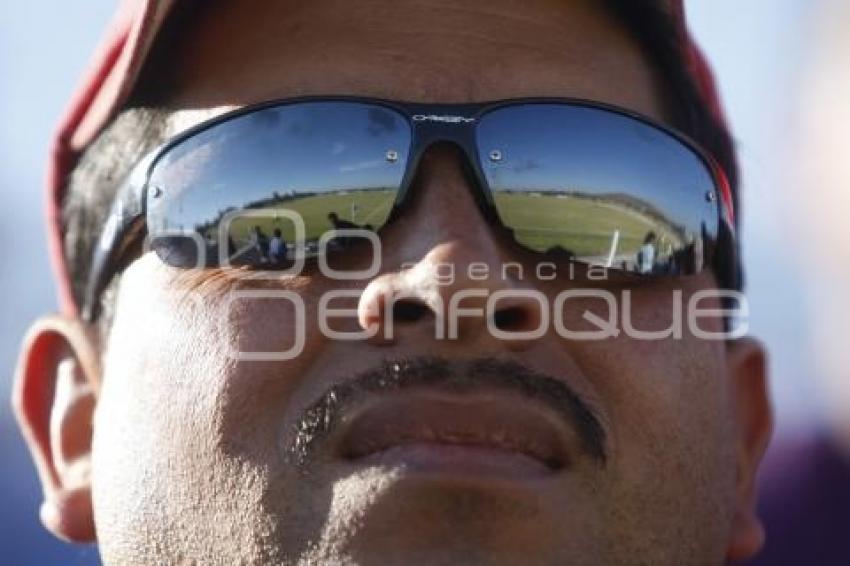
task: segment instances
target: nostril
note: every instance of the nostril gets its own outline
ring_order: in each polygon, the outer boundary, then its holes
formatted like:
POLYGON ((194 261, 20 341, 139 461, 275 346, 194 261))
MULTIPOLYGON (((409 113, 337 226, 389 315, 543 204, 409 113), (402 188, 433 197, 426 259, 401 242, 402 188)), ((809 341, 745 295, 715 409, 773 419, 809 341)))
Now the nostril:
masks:
POLYGON ((530 321, 529 313, 523 308, 519 306, 501 309, 495 312, 493 316, 493 321, 497 329, 504 331, 518 331, 526 328, 530 321))
POLYGON ((425 317, 430 313, 430 308, 425 304, 420 301, 408 299, 400 299, 393 302, 392 310, 393 320, 398 322, 407 323, 419 321, 425 317))

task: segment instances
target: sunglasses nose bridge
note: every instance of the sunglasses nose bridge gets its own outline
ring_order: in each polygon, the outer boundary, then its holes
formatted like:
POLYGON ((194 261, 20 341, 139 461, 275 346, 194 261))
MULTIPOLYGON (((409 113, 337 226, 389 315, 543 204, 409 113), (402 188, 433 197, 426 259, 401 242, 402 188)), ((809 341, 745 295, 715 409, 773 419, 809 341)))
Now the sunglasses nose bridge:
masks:
POLYGON ((465 175, 471 165, 472 158, 461 143, 456 139, 441 136, 434 137, 421 145, 411 164, 410 177, 410 183, 413 195, 417 200, 421 200, 428 195, 421 194, 426 191, 446 191, 449 185, 452 189, 445 195, 453 199, 458 198, 457 190, 460 184, 468 184, 468 180, 465 175))
MULTIPOLYGON (((421 168, 423 164, 421 158, 436 152, 453 153, 457 159, 464 172, 471 171, 474 165, 475 156, 472 149, 461 136, 452 136, 445 135, 441 136, 434 136, 423 142, 418 153, 420 158, 416 164, 417 169, 421 168)), ((414 176, 419 171, 413 171, 414 176)))
POLYGON ((474 121, 451 123, 418 122, 414 121, 414 153, 423 154, 435 145, 442 144, 453 145, 471 160, 475 142, 474 121))
POLYGON ((449 123, 442 123, 414 122, 414 139, 411 151, 411 166, 408 175, 411 184, 419 176, 423 163, 423 157, 441 148, 452 148, 459 159, 461 168, 464 174, 466 183, 485 216, 489 214, 489 200, 484 184, 483 175, 479 173, 478 158, 475 137, 474 118, 467 122, 449 123))
POLYGON ((462 176, 453 180, 452 185, 464 185, 486 219, 490 220, 489 199, 483 177, 479 172, 478 159, 473 133, 467 124, 459 128, 455 127, 437 129, 429 128, 422 134, 415 137, 408 174, 408 192, 417 185, 422 185, 421 180, 429 176, 430 168, 437 165, 443 169, 450 162, 457 167, 462 176))

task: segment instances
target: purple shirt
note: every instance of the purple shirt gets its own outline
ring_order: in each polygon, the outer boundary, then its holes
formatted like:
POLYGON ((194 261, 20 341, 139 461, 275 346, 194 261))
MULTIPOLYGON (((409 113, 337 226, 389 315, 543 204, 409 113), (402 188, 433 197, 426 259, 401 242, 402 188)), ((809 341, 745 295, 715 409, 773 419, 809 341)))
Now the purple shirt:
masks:
POLYGON ((766 543, 762 553, 747 565, 770 566, 809 566, 850 566, 850 461, 822 436, 803 442, 781 445, 771 450, 760 478, 760 492, 759 511, 766 525, 766 543))

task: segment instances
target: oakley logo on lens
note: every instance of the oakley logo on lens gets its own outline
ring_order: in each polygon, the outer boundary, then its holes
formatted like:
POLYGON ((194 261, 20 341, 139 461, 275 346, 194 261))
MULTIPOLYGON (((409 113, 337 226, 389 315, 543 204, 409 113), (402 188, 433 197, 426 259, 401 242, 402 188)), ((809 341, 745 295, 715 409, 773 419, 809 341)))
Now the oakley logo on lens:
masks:
POLYGON ((413 121, 418 122, 428 121, 431 122, 458 123, 468 123, 475 122, 477 118, 470 118, 461 116, 445 115, 440 115, 428 114, 430 115, 417 114, 412 117, 413 121))

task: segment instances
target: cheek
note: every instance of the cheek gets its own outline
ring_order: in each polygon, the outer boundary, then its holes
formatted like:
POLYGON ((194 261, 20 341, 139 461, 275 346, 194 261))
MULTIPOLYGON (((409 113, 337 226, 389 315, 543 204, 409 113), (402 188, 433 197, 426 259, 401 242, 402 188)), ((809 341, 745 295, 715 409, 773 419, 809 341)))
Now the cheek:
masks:
MULTIPOLYGON (((107 555, 122 552, 124 546, 167 554, 180 546, 180 539, 188 536, 209 539, 216 526, 207 519, 225 504, 216 500, 219 469, 216 452, 216 424, 219 400, 229 373, 227 361, 217 350, 219 337, 188 299, 162 292, 157 278, 136 279, 137 273, 128 272, 123 281, 104 363, 104 379, 97 410, 93 451, 95 509, 100 539, 105 542, 107 555)), ((153 557, 145 554, 144 559, 149 562, 153 557)))
MULTIPOLYGON (((672 453, 669 443, 687 447, 685 452, 716 447, 725 435, 728 416, 725 363, 725 348, 723 340, 708 340, 695 335, 688 319, 689 303, 694 291, 689 289, 633 289, 629 298, 619 294, 617 299, 619 336, 600 341, 589 341, 581 346, 577 354, 616 412, 612 419, 622 436, 621 450, 629 450, 636 445, 662 458, 664 452, 672 453)), ((723 328, 719 319, 706 319, 699 324, 700 330, 718 332, 723 328)), ((719 308, 717 301, 703 301, 702 308, 719 308)))
MULTIPOLYGON (((605 340, 565 343, 572 357, 592 383, 605 408, 611 425, 612 451, 609 476, 618 506, 635 509, 635 516, 662 529, 659 509, 670 508, 669 517, 676 517, 676 508, 691 508, 720 519, 704 529, 715 528, 718 539, 722 534, 722 520, 728 513, 734 481, 734 461, 732 421, 729 411, 724 341, 699 339, 688 330, 687 303, 691 291, 683 290, 683 329, 681 338, 667 337, 651 339, 624 328, 622 302, 618 300, 620 335, 605 340), (652 514, 644 516, 644 510, 652 510, 652 514)), ((633 291, 630 309, 632 328, 646 332, 666 330, 671 324, 674 299, 668 290, 643 290, 633 291)), ((697 533, 690 533, 694 540, 706 540, 697 533)), ((589 309, 603 317, 603 312, 598 307, 589 309)), ((704 328, 714 328, 711 323, 707 321, 704 328)))
MULTIPOLYGON (((643 518, 650 524, 658 519, 658 509, 670 509, 670 517, 677 517, 676 509, 691 508, 718 519, 728 516, 734 488, 735 463, 733 425, 729 402, 724 341, 700 339, 688 330, 687 303, 690 292, 683 292, 685 325, 681 338, 647 339, 624 333, 609 341, 587 344, 578 355, 609 403, 615 448, 612 466, 621 502, 629 501, 636 509, 652 509, 656 516, 643 518)), ((670 327, 672 300, 669 293, 637 293, 633 297, 631 309, 634 328, 649 331, 670 327)), ((693 540, 722 539, 725 521, 706 521, 704 533, 689 533, 693 540)), ((722 327, 707 323, 704 327, 719 331, 722 327)))
MULTIPOLYGON (((197 556, 210 556, 217 543, 249 549, 258 542, 256 532, 272 532, 262 502, 282 455, 279 439, 284 426, 284 410, 289 391, 308 361, 304 355, 291 362, 237 361, 234 350, 270 351, 289 341, 294 329, 293 308, 282 301, 240 300, 228 303, 223 293, 211 293, 199 288, 192 293, 173 284, 173 275, 142 259, 124 275, 104 364, 104 379, 97 410, 93 451, 95 501, 99 532, 108 546, 159 549, 185 549, 186 540, 206 541, 207 547, 197 549, 197 556)), ((305 330, 305 341, 313 340, 311 329, 305 330)))

